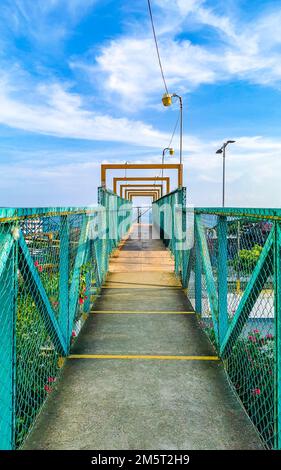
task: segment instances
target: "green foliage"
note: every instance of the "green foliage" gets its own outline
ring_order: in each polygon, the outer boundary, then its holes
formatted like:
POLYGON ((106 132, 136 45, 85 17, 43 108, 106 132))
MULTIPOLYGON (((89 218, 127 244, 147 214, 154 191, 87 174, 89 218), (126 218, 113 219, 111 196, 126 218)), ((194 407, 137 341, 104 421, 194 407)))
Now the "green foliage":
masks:
POLYGON ((51 342, 49 336, 33 298, 26 293, 22 285, 20 285, 17 306, 16 341, 17 356, 16 401, 16 447, 20 446, 45 400, 47 396, 52 390, 55 381, 58 374, 58 355, 51 342))
POLYGON ((250 274, 253 270, 261 253, 262 249, 261 245, 255 244, 250 250, 244 249, 239 251, 237 255, 235 257, 231 262, 232 265, 236 272, 238 272, 246 274, 250 274))
POLYGON ((247 412, 269 448, 273 448, 274 442, 274 377, 273 373, 274 369, 274 337, 270 334, 264 336, 256 329, 249 333, 247 337, 241 338, 236 342, 231 355, 227 361, 226 366, 228 373, 241 400, 247 412))
POLYGON ((87 282, 89 282, 88 277, 89 276, 91 277, 90 281, 90 285, 91 284, 95 282, 95 280, 92 273, 93 273, 94 268, 93 267, 93 263, 94 262, 90 261, 81 266, 80 273, 79 294, 79 296, 78 301, 81 306, 88 298, 89 293, 88 291, 89 285, 88 287, 87 282))

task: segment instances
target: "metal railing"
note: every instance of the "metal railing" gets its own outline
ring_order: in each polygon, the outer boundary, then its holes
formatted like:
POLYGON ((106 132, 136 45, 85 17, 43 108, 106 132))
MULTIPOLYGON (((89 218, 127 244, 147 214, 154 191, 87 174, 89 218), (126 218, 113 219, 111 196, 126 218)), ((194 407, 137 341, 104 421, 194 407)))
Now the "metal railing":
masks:
POLYGON ((174 255, 176 272, 181 278, 183 286, 187 288, 187 294, 198 316, 199 325, 206 333, 222 359, 232 387, 252 421, 261 437, 266 448, 281 449, 281 209, 215 208, 188 208, 184 206, 180 209, 176 207, 182 198, 180 189, 154 203, 154 206, 165 207, 163 217, 158 210, 157 222, 163 239, 174 255), (173 228, 167 233, 164 219, 169 217, 173 219, 168 225, 173 228), (183 232, 179 240, 177 233, 186 229, 185 242, 182 244, 183 232), (169 203, 175 210, 169 210, 169 203), (181 218, 176 214, 181 211, 181 218))
POLYGON ((74 339, 79 333, 103 282, 108 269, 108 261, 111 253, 130 226, 131 214, 131 204, 106 190, 99 188, 99 207, 63 208, 0 209, 0 355, 1 359, 0 378, 0 449, 18 449, 24 441, 42 407, 58 379, 66 356, 74 339))

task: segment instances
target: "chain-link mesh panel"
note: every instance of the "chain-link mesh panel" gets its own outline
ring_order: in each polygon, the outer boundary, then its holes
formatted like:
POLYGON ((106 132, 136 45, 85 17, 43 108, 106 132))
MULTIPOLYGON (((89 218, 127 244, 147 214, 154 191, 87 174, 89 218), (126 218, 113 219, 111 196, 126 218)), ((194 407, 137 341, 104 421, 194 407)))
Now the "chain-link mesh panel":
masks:
POLYGON ((185 209, 185 199, 186 187, 175 191, 164 196, 153 203, 152 217, 154 226, 158 229, 160 238, 162 239, 164 243, 170 250, 174 258, 175 270, 176 275, 180 277, 184 285, 185 283, 187 267, 185 262, 186 250, 184 245, 186 244, 186 235, 187 215, 185 209))
POLYGON ((45 400, 52 391, 59 375, 61 363, 62 365, 60 346, 56 337, 53 333, 53 326, 48 318, 47 307, 42 298, 44 292, 47 297, 50 308, 57 320, 59 316, 60 302, 59 290, 60 284, 60 249, 61 217, 39 217, 33 218, 26 218, 20 222, 19 226, 32 264, 28 264, 28 261, 20 250, 17 283, 18 290, 16 316, 16 347, 15 426, 15 447, 21 446, 45 400), (39 285, 35 280, 37 275, 39 279, 39 285))
POLYGON ((11 234, 11 226, 8 224, 0 224, 0 356, 1 360, 0 375, 0 401, 1 405, 0 420, 0 448, 6 450, 12 448, 14 444, 14 382, 15 384, 14 375, 15 371, 14 367, 15 355, 15 331, 16 287, 15 282, 17 266, 17 253, 15 243, 11 234))
POLYGON ((194 310, 195 310, 195 296, 196 298, 195 291, 195 247, 192 247, 192 249, 190 249, 189 256, 190 257, 189 262, 189 274, 187 288, 187 295, 190 302, 194 310))
POLYGON ((214 345, 216 341, 214 327, 214 315, 212 317, 210 297, 208 290, 210 291, 210 287, 208 287, 208 278, 214 279, 214 283, 216 290, 218 287, 218 218, 215 216, 210 216, 203 214, 198 221, 199 226, 198 230, 202 229, 203 237, 205 238, 207 251, 204 255, 208 262, 205 264, 206 268, 204 271, 202 260, 201 261, 201 267, 202 277, 201 281, 202 285, 202 301, 201 322, 200 324, 209 337, 209 338, 214 345))
POLYGON ((24 220, 20 224, 20 228, 22 232, 35 266, 53 309, 58 316, 59 306, 59 266, 60 228, 60 217, 39 217, 37 218, 24 220))
MULTIPOLYGON (((201 284, 201 297, 202 311, 199 323, 212 341, 218 348, 218 353, 222 352, 225 367, 233 387, 244 407, 258 431, 266 447, 274 448, 276 444, 276 424, 278 420, 275 393, 277 372, 275 368, 275 361, 276 341, 274 302, 275 295, 274 288, 274 218, 236 217, 229 214, 227 218, 222 215, 227 221, 227 229, 226 240, 220 241, 219 226, 219 216, 211 213, 207 215, 204 211, 197 219, 198 226, 203 228, 201 235, 204 239, 200 246, 201 250, 197 251, 198 261, 201 265, 202 273, 200 278, 201 284), (220 287, 219 280, 219 259, 220 251, 223 247, 224 242, 227 246, 226 254, 227 290, 226 306, 227 324, 226 339, 218 344, 215 340, 213 317, 211 313, 211 306, 215 296, 218 302, 220 287), (207 280, 211 275, 215 289, 210 291, 207 280), (202 250, 202 243, 207 247, 207 251, 202 250)), ((217 322, 222 320, 219 302, 218 303, 217 322)), ((195 237, 200 237, 198 231, 195 237)))
MULTIPOLYGON (((261 435, 267 447, 274 448, 274 349, 275 345, 274 322, 274 311, 273 256, 269 255, 266 260, 262 276, 257 278, 255 289, 257 298, 252 307, 247 320, 240 334, 237 338, 225 363, 227 371, 235 389, 245 408, 261 435)), ((228 290, 227 299, 229 324, 231 322, 238 309, 248 284, 260 258, 273 224, 269 219, 259 221, 249 218, 228 218, 228 290)))
MULTIPOLYGON (((23 443, 47 397, 51 394, 58 380, 62 366, 72 340, 78 335, 85 317, 95 299, 96 294, 104 279, 108 268, 108 259, 112 250, 129 227, 119 229, 123 217, 122 200, 118 198, 117 212, 110 211, 108 193, 106 192, 105 206, 100 209, 66 210, 62 209, 42 210, 29 209, 19 210, 20 216, 15 215, 10 223, 0 222, 0 352, 1 356, 0 381, 1 402, 0 407, 0 449, 19 448, 23 443), (106 227, 106 234, 99 230, 99 222, 106 227), (116 238, 109 237, 109 233, 117 233, 116 238)), ((131 212, 127 203, 126 211, 131 212)))
POLYGON ((19 447, 23 442, 47 396, 51 393, 58 378, 60 369, 59 354, 57 351, 57 346, 51 338, 49 332, 52 329, 43 320, 43 312, 40 311, 38 295, 33 292, 33 284, 30 280, 19 275, 18 284, 18 296, 16 330, 16 427, 15 431, 16 437, 16 447, 19 447))
POLYGON ((280 407, 280 370, 280 339, 277 341, 281 320, 276 318, 276 312, 280 312, 280 278, 276 266, 280 262, 280 229, 274 234, 274 226, 281 217, 280 210, 250 210, 247 216, 247 209, 196 209, 195 246, 186 251, 177 252, 175 232, 176 217, 172 209, 178 202, 177 191, 157 201, 154 205, 153 217, 158 223, 161 236, 175 257, 176 273, 180 273, 183 282, 184 262, 186 257, 188 287, 187 291, 190 302, 200 316, 199 323, 223 358, 225 367, 233 387, 260 435, 267 448, 280 448, 280 419, 278 415, 280 407), (167 226, 173 228, 167 237, 167 226), (160 215, 155 209, 156 203, 160 210, 160 215), (164 207, 162 215, 160 209, 164 207))

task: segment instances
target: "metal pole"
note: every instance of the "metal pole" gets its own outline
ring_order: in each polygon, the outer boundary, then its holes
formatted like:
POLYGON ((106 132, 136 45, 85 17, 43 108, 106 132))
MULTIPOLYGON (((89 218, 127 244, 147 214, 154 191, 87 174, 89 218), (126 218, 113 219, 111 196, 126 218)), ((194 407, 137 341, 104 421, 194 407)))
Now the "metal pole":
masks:
MULTIPOLYGON (((183 151, 183 102, 182 97, 175 93, 171 96, 178 98, 179 99, 180 107, 180 165, 182 165, 183 151)), ((181 184, 178 186, 180 187, 183 185, 181 184)))
POLYGON ((224 144, 223 149, 223 180, 222 197, 222 207, 225 207, 225 150, 226 146, 224 144))
MULTIPOLYGON (((164 162, 165 149, 163 149, 162 156, 162 164, 163 166, 164 162)), ((164 170, 162 166, 161 176, 163 179, 164 170)))
MULTIPOLYGON (((125 167, 125 179, 127 176, 127 170, 125 167)), ((129 162, 127 161, 125 162, 126 166, 129 162)))
POLYGON ((240 292, 241 287, 240 276, 240 263, 239 259, 240 245, 240 219, 237 224, 237 247, 238 265, 238 277, 236 285, 236 289, 239 294, 240 292))
POLYGON ((183 104, 182 99, 179 95, 180 109, 180 164, 182 164, 182 159, 183 141, 183 104))
POLYGON ((274 356, 275 361, 274 374, 274 445, 274 449, 279 450, 281 449, 281 291, 280 287, 281 271, 281 232, 279 224, 276 220, 274 223, 275 227, 274 246, 274 312, 275 320, 274 324, 275 328, 275 342, 276 340, 274 356))

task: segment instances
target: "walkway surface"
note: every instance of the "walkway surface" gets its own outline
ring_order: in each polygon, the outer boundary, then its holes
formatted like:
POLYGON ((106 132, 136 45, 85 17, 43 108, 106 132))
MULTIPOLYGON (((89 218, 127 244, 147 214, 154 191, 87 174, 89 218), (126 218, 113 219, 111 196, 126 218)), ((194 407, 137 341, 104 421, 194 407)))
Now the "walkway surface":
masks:
POLYGON ((262 446, 250 422, 230 389, 221 363, 214 359, 216 355, 202 331, 198 327, 191 306, 173 273, 174 267, 170 254, 159 240, 146 239, 151 233, 149 226, 140 239, 134 239, 136 230, 111 260, 109 274, 101 295, 72 350, 72 357, 67 362, 57 388, 51 396, 26 444, 24 449, 167 449, 258 449, 262 446), (103 358, 106 354, 114 357, 103 358))

